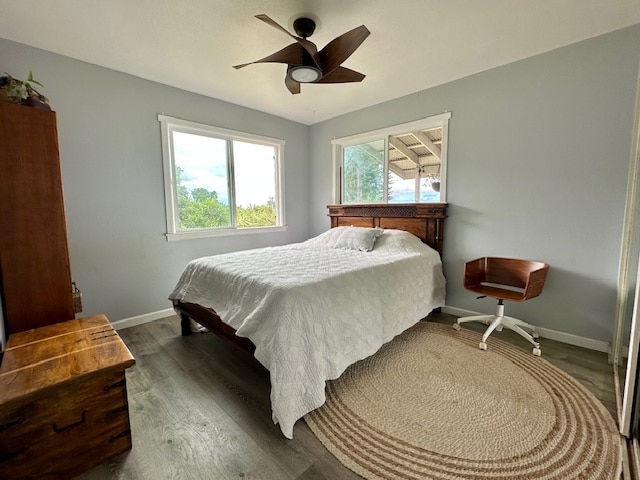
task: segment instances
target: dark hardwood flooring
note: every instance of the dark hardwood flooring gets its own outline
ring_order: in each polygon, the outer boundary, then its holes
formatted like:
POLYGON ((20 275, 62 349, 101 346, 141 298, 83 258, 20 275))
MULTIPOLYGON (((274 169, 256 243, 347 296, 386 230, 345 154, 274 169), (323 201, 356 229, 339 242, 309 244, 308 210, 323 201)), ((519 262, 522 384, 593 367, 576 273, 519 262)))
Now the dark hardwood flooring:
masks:
MULTIPOLYGON (((184 479, 204 480, 249 479, 282 480, 290 479, 315 480, 359 479, 360 477, 341 465, 316 438, 303 420, 296 422, 293 440, 287 440, 271 420, 268 373, 258 362, 208 333, 181 337, 177 316, 122 330, 119 333, 137 360, 137 364, 126 372, 133 440, 133 449, 78 477, 84 480, 111 479, 184 479)), ((595 394, 615 416, 613 372, 605 354, 542 339, 542 356, 573 376, 595 394)), ((530 345, 518 336, 506 331, 495 333, 529 349, 530 345)), ((451 324, 456 318, 445 314, 432 314, 428 320, 451 324)), ((463 328, 483 329, 482 325, 465 324, 463 328)))

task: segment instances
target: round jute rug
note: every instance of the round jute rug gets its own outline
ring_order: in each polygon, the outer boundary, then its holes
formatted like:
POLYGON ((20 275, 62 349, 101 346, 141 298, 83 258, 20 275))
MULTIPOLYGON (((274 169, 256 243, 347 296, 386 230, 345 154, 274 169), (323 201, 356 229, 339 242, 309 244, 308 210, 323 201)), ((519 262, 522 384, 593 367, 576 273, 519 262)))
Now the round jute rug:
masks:
POLYGON ((488 352, 478 349, 479 333, 468 330, 454 331, 451 326, 425 322, 419 323, 384 346, 374 355, 349 367, 338 380, 327 382, 327 403, 306 416, 306 421, 316 436, 346 467, 368 479, 590 479, 619 479, 622 467, 621 441, 613 417, 594 396, 574 379, 545 360, 499 339, 493 338, 488 352))

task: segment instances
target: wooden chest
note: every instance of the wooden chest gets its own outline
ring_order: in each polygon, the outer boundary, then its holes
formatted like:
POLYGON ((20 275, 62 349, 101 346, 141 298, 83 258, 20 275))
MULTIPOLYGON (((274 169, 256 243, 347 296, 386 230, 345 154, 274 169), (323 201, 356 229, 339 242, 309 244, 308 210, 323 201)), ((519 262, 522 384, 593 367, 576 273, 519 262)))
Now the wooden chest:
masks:
POLYGON ((131 448, 131 437, 126 389, 125 370, 136 361, 104 315, 86 317, 10 335, 0 369, 0 477, 15 479, 61 479, 73 477, 131 448))

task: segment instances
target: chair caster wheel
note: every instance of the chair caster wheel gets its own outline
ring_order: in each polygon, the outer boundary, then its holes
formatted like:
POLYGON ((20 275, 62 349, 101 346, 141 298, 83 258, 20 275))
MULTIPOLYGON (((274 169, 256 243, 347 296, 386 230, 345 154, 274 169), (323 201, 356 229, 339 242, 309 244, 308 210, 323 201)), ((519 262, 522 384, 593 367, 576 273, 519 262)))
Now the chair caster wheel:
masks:
POLYGON ((460 324, 456 323, 453 324, 453 329, 456 330, 460 330, 461 328, 460 324))
POLYGON ((480 342, 479 344, 479 348, 486 351, 487 349, 487 344, 484 342, 480 342))
POLYGON ((535 331, 533 331, 531 335, 533 336, 531 337, 535 339, 539 338, 539 334, 535 331))
POLYGON ((541 349, 539 348, 533 348, 533 355, 536 356, 540 357, 541 355, 541 349))

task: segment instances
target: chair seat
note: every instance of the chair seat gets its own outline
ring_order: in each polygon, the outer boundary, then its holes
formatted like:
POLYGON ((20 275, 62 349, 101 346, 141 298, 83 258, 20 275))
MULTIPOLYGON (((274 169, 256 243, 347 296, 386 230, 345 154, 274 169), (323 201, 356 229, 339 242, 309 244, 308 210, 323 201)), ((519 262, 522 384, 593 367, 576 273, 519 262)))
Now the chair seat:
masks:
POLYGON ((515 290, 509 289, 477 283, 478 284, 473 284, 465 285, 465 288, 478 294, 504 300, 516 301, 520 302, 525 300, 525 289, 515 290))

